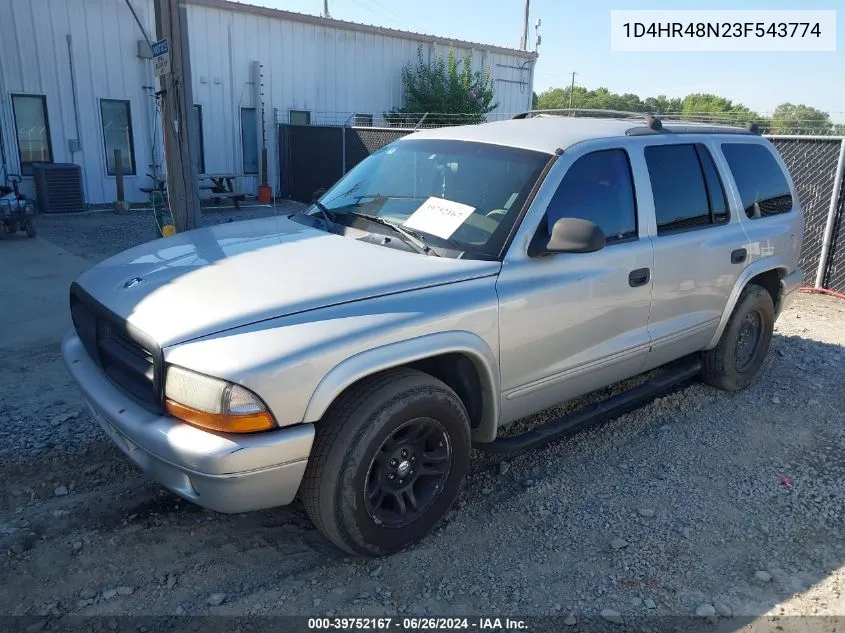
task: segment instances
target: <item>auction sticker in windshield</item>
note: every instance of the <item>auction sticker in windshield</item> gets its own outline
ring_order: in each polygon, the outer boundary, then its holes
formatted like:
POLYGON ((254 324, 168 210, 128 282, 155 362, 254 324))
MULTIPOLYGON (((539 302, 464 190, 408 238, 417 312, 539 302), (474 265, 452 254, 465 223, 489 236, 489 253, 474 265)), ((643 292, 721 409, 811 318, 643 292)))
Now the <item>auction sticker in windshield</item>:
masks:
POLYGON ((473 214, 474 207, 460 203, 436 197, 429 197, 420 207, 403 222, 403 226, 425 232, 447 240, 463 223, 469 215, 473 214))

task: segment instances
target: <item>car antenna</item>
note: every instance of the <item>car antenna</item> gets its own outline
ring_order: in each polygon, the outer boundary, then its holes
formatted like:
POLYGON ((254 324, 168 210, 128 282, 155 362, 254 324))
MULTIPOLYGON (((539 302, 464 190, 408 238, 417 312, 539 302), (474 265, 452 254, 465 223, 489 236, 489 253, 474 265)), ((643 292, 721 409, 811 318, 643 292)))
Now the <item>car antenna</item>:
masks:
POLYGON ((757 124, 752 121, 747 121, 745 124, 745 128, 752 134, 759 135, 760 133, 759 126, 758 128, 757 124))
POLYGON ((662 130, 663 128, 661 120, 654 116, 649 114, 645 118, 646 123, 649 129, 656 131, 662 130))

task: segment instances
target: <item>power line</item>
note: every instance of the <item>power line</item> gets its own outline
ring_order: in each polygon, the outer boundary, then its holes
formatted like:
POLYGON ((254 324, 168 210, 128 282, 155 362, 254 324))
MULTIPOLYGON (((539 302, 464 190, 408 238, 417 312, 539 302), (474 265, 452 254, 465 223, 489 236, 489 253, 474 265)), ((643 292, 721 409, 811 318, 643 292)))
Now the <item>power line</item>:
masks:
POLYGON ((358 0, 351 0, 353 4, 370 13, 395 24, 399 25, 397 30, 407 30, 407 24, 411 27, 422 34, 426 31, 414 23, 409 21, 405 18, 387 7, 377 0, 367 0, 381 9, 379 10, 366 6, 358 0))

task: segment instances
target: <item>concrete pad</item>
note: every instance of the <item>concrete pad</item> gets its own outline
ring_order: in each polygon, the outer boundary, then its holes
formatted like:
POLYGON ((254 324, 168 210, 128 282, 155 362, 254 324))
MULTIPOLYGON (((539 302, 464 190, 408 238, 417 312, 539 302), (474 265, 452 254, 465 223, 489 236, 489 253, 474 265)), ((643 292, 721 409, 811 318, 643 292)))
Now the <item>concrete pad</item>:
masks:
POLYGON ((54 340, 57 345, 71 324, 68 303, 69 284, 92 263, 76 256, 40 238, 28 238, 22 234, 6 235, 0 242, 0 347, 18 348, 54 340))

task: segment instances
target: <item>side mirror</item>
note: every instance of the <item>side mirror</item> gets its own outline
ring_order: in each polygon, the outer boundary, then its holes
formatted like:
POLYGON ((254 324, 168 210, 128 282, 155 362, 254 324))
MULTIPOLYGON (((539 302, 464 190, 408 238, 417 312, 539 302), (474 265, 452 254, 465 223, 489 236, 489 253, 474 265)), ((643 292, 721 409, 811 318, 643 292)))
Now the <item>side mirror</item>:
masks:
POLYGON ((605 247, 606 239, 600 227, 591 221, 577 218, 560 218, 555 223, 552 229, 551 236, 545 236, 543 231, 539 231, 529 250, 529 256, 540 256, 553 253, 588 253, 600 250, 605 247))

